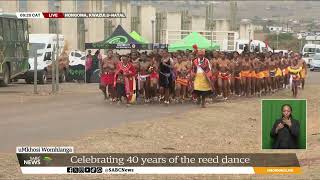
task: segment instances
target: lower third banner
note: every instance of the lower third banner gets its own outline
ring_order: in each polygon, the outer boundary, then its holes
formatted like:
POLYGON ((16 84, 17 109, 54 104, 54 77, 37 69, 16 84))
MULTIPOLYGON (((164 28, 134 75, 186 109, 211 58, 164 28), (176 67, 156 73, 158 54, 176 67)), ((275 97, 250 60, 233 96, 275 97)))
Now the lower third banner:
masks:
POLYGON ((170 153, 166 154, 160 153, 135 153, 131 154, 111 153, 96 154, 90 153, 83 154, 73 153, 58 154, 34 153, 17 153, 18 160, 23 174, 297 174, 301 173, 300 166, 296 154, 292 153, 285 154, 283 153, 278 153, 234 154, 196 154, 184 153, 178 154, 170 153))

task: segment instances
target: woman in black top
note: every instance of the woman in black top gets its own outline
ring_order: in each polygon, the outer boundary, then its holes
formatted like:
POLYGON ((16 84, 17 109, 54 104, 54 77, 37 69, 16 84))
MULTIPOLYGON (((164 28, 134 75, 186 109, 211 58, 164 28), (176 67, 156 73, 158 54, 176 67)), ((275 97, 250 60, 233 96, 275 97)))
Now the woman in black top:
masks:
POLYGON ((93 57, 92 68, 94 70, 99 69, 99 65, 100 61, 99 63, 100 59, 99 58, 100 50, 97 50, 94 55, 93 57))
POLYGON ((292 108, 290 105, 286 104, 282 106, 282 118, 276 120, 270 133, 271 137, 275 140, 272 148, 275 149, 296 149, 298 148, 298 144, 299 128, 300 128, 299 121, 293 119, 292 114, 292 108))
POLYGON ((164 102, 167 106, 169 103, 170 88, 171 88, 173 84, 172 68, 173 70, 173 61, 166 50, 163 50, 162 54, 162 58, 160 63, 159 66, 159 77, 160 95, 161 95, 160 100, 163 100, 164 98, 164 102))

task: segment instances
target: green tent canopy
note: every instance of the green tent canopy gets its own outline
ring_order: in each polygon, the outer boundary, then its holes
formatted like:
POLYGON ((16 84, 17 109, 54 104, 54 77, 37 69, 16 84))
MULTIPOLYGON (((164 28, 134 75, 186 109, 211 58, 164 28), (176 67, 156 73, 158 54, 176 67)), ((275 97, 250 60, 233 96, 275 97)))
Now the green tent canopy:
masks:
POLYGON ((135 31, 132 31, 130 34, 131 37, 137 41, 141 43, 148 43, 144 38, 135 31))
POLYGON ((133 38, 125 31, 121 25, 118 25, 117 27, 111 35, 106 39, 102 41, 89 43, 85 43, 85 49, 128 49, 132 48, 133 45, 135 47, 142 44, 133 38))
POLYGON ((169 45, 169 49, 168 47, 169 52, 174 52, 179 50, 183 50, 184 51, 188 49, 191 50, 193 49, 193 45, 195 44, 197 45, 199 49, 214 50, 216 50, 220 48, 220 46, 216 43, 212 42, 212 43, 203 36, 196 32, 192 32, 183 39, 175 43, 169 45))

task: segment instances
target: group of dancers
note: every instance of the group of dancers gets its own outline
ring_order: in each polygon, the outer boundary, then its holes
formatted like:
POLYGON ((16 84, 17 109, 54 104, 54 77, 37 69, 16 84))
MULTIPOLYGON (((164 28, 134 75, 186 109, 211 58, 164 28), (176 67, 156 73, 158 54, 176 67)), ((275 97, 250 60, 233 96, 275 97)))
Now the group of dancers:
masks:
POLYGON ((159 102, 167 105, 171 103, 183 103, 187 100, 193 101, 202 107, 206 107, 206 97, 214 99, 220 97, 226 100, 231 96, 260 96, 275 93, 282 89, 291 88, 293 96, 297 97, 299 87, 304 88, 307 71, 307 66, 299 53, 275 53, 269 52, 261 53, 245 52, 240 54, 236 52, 208 51, 195 48, 193 51, 189 50, 170 53, 166 50, 153 51, 150 53, 134 51, 128 54, 120 56, 114 54, 112 50, 108 50, 106 58, 100 58, 100 87, 105 99, 109 99, 112 102, 120 102, 124 101, 128 104, 135 103, 137 99, 143 99, 144 103, 150 103, 159 102))

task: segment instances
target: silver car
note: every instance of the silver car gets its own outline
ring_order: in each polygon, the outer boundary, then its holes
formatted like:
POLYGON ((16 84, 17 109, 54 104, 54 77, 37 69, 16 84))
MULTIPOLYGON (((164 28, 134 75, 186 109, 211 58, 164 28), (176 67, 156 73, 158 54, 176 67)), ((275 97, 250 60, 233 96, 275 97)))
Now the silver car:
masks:
POLYGON ((310 65, 310 69, 311 71, 320 70, 320 53, 316 53, 313 57, 311 62, 310 65))

